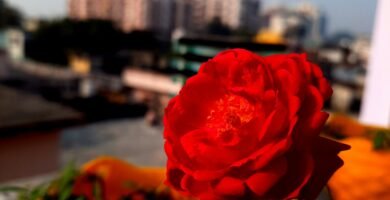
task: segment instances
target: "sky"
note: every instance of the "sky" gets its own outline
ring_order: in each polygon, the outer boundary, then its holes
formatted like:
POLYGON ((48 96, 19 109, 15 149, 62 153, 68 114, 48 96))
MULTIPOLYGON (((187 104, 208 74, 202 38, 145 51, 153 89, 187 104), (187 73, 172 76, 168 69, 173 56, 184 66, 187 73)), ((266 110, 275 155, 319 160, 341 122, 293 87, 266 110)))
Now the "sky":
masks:
POLYGON ((321 11, 325 13, 328 18, 328 33, 332 33, 340 31, 348 31, 359 34, 367 35, 367 36, 371 35, 374 23, 376 10, 377 0, 263 0, 264 4, 264 7, 267 7, 275 5, 288 5, 293 6, 300 3, 305 2, 309 2, 317 6, 321 11))
MULTIPOLYGON (((275 5, 289 5, 293 6, 301 2, 310 2, 319 7, 328 17, 328 33, 331 34, 340 31, 348 31, 359 34, 370 35, 373 27, 377 0, 262 0, 265 8, 275 5)), ((66 6, 67 0, 5 0, 10 4, 18 8, 28 16, 31 17, 52 17, 65 16, 67 7, 66 6)))

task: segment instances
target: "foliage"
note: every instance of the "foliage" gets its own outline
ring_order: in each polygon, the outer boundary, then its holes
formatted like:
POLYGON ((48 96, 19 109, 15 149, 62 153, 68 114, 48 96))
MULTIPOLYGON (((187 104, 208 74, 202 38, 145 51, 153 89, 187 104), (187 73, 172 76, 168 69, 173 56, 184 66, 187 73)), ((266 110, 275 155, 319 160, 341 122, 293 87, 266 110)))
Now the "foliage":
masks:
POLYGON ((53 181, 49 183, 44 183, 37 186, 31 188, 25 187, 12 186, 8 186, 0 188, 0 193, 4 193, 6 194, 13 193, 17 193, 17 200, 34 200, 49 199, 53 199, 52 194, 57 193, 57 191, 62 191, 58 195, 58 200, 65 200, 72 199, 73 183, 79 172, 71 162, 68 166, 66 166, 59 177, 53 181))
POLYGON ((18 10, 12 7, 11 7, 4 2, 4 0, 0 0, 0 29, 2 29, 8 27, 18 27, 21 25, 22 15, 18 10))
POLYGON ((227 36, 231 35, 231 31, 232 32, 229 28, 229 27, 222 23, 221 19, 217 17, 213 19, 207 27, 207 31, 209 34, 216 35, 227 36))
POLYGON ((83 166, 79 171, 72 162, 65 167, 58 177, 52 181, 31 188, 14 186, 8 186, 0 188, 0 194, 12 195, 16 195, 18 200, 96 200, 115 200, 119 199, 130 200, 134 199, 155 200, 189 199, 187 198, 182 198, 169 189, 161 184, 161 179, 165 172, 160 170, 138 168, 134 166, 130 165, 123 161, 109 158, 97 158, 83 166), (102 168, 106 170, 101 171, 102 168))
MULTIPOLYGON (((136 49, 138 50, 143 49, 154 49, 159 47, 159 44, 153 33, 149 32, 139 32, 125 33, 118 29, 112 22, 103 20, 94 20, 78 21, 67 19, 61 19, 59 20, 42 22, 39 28, 36 32, 30 33, 26 42, 26 56, 37 61, 63 65, 67 65, 68 55, 71 53, 84 54, 91 57, 96 56, 100 58, 114 58, 121 50, 136 49)), ((112 66, 112 60, 108 63, 112 66)))
POLYGON ((368 139, 372 141, 374 149, 390 149, 390 130, 384 127, 380 127, 361 124, 360 122, 346 115, 342 114, 333 114, 327 124, 324 130, 324 133, 330 136, 341 139, 351 137, 360 137, 368 139))

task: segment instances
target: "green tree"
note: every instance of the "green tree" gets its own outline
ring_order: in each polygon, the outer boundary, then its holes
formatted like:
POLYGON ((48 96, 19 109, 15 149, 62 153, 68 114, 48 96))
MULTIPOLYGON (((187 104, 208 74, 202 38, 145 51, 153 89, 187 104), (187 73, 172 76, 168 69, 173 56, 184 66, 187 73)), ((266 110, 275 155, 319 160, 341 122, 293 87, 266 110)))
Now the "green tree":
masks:
POLYGON ((11 7, 4 2, 4 0, 0 0, 0 29, 2 29, 8 27, 20 27, 22 19, 22 14, 16 9, 11 7))
POLYGON ((207 26, 207 31, 209 34, 216 35, 226 36, 231 35, 231 29, 230 31, 229 27, 222 23, 221 19, 219 17, 215 17, 207 26))

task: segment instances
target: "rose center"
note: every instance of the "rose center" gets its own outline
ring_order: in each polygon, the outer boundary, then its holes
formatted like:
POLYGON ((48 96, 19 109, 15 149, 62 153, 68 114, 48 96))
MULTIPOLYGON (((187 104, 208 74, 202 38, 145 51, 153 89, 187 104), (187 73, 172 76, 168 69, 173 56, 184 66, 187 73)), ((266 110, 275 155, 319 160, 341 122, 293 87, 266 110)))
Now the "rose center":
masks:
POLYGON ((247 123, 253 118, 254 112, 254 107, 249 101, 242 97, 237 95, 233 95, 229 94, 224 96, 215 102, 207 118, 206 127, 216 130, 216 139, 225 144, 231 144, 233 145, 239 141, 239 131, 241 127, 247 123))

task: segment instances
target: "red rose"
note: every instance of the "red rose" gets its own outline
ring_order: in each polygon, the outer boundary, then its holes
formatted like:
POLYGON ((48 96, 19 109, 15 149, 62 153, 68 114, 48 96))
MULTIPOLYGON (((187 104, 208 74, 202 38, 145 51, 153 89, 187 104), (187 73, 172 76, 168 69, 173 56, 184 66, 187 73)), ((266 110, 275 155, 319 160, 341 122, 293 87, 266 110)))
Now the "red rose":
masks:
POLYGON ((243 49, 235 49, 222 52, 201 66, 199 73, 188 80, 178 96, 173 98, 166 109, 164 120, 165 151, 168 157, 166 183, 185 194, 191 195, 203 200, 234 199, 315 199, 335 170, 344 163, 337 155, 339 151, 345 150, 350 147, 319 136, 320 131, 328 117, 328 113, 321 111, 324 101, 332 95, 332 89, 319 68, 306 60, 305 55, 296 54, 261 57, 243 49))

